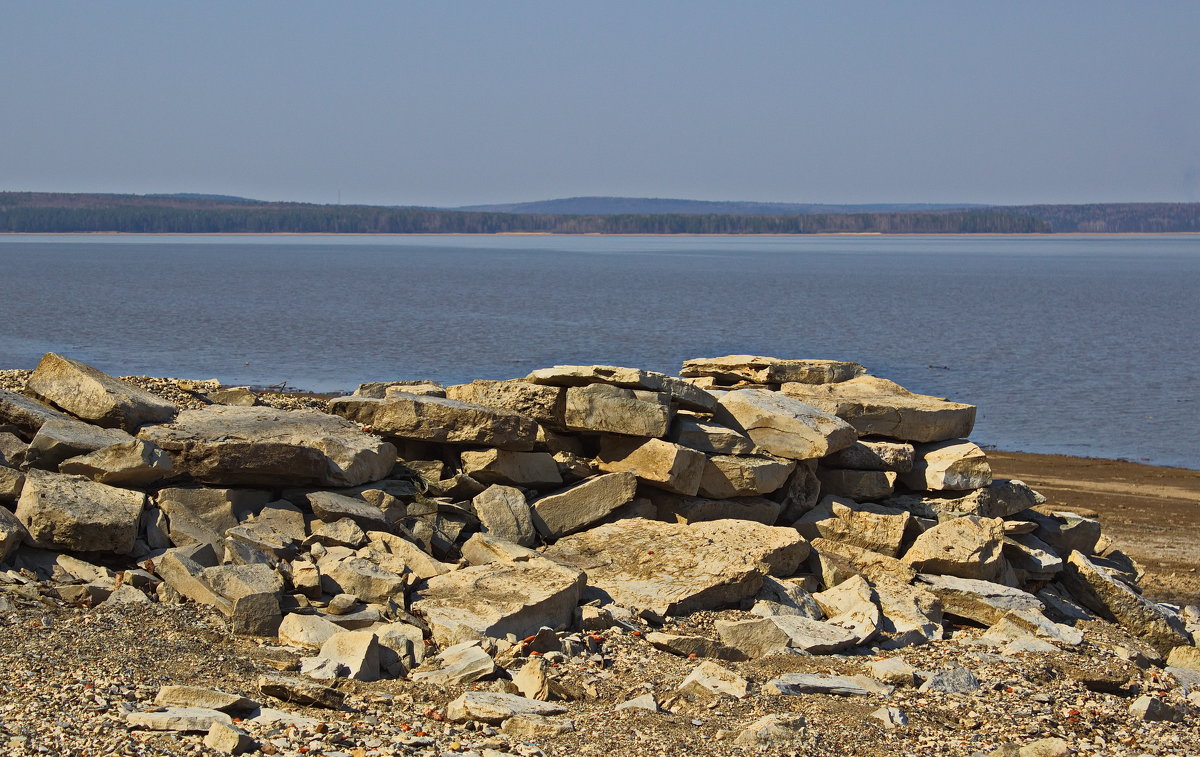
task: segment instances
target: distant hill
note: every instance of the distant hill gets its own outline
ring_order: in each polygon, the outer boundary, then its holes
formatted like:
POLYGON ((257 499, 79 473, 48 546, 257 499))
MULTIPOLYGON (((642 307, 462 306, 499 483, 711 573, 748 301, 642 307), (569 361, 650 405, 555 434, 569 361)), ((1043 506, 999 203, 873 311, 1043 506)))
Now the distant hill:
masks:
POLYGON ((213 194, 189 193, 165 193, 161 194, 149 194, 143 196, 153 198, 176 198, 238 203, 253 203, 259 201, 248 198, 227 195, 213 194))
POLYGON ((1047 222, 1053 232, 1124 233, 1200 232, 1200 203, 1105 203, 1105 204, 1004 206, 994 209, 1018 215, 1025 215, 1047 222))
POLYGON ((105 232, 146 233, 358 233, 427 234, 450 233, 659 234, 962 233, 1036 233, 1050 230, 1047 222, 996 210, 944 210, 921 212, 879 212, 772 215, 659 213, 586 215, 481 212, 354 205, 324 205, 172 196, 9 192, 0 192, 0 232, 53 233, 105 232))
POLYGON ((813 204, 735 201, 710 201, 655 198, 599 197, 575 197, 530 202, 453 207, 446 210, 510 213, 599 215, 652 214, 715 215, 800 215, 899 212, 923 212, 980 208, 986 206, 962 204, 813 204))

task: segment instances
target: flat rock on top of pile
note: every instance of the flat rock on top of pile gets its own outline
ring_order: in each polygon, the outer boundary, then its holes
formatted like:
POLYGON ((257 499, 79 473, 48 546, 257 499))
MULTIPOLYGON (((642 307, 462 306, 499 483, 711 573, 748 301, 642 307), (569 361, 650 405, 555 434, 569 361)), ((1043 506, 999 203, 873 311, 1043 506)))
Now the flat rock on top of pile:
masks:
POLYGON ((720 407, 715 416, 718 421, 746 434, 756 445, 779 457, 798 460, 820 458, 849 446, 858 440, 854 428, 844 421, 825 411, 804 402, 777 392, 761 389, 742 389, 728 392, 719 398, 720 407))
POLYGON ((393 445, 362 431, 349 421, 313 410, 282 411, 267 407, 213 406, 181 412, 173 425, 144 428, 138 437, 153 442, 173 455, 177 469, 204 483, 223 484, 349 487, 385 478, 395 463, 396 451, 393 445))
POLYGON ((553 367, 533 371, 524 380, 531 383, 557 386, 574 387, 597 383, 603 383, 625 388, 664 392, 685 409, 710 412, 716 408, 716 398, 704 390, 678 378, 657 372, 625 367, 598 365, 585 366, 579 365, 557 365, 553 367))
POLYGON ((862 435, 877 435, 903 441, 930 442, 967 437, 974 425, 976 406, 952 402, 942 398, 914 393, 892 381, 868 375, 863 375, 835 384, 815 385, 796 382, 782 384, 782 392, 848 421, 862 435))
POLYGON ((687 378, 710 377, 729 384, 744 381, 766 384, 781 384, 787 382, 795 382, 813 384, 825 384, 845 381, 863 374, 866 368, 855 362, 811 359, 785 359, 747 355, 730 355, 725 357, 691 359, 684 362, 680 375, 687 378))
POLYGON ((651 610, 663 615, 715 608, 757 595, 764 575, 790 576, 809 554, 809 544, 793 529, 772 527, 746 521, 722 520, 687 524, 658 522, 640 519, 625 519, 564 538, 544 551, 549 558, 584 572, 588 578, 587 595, 602 596, 622 605, 651 610))
POLYGON ((132 553, 138 530, 138 523, 145 499, 142 493, 96 483, 80 476, 71 476, 30 469, 15 514, 28 530, 28 542, 34 546, 58 550, 107 552, 126 554, 132 553))
POLYGON ((35 396, 64 410, 79 418, 103 427, 122 428, 131 432, 146 424, 169 422, 179 410, 175 405, 134 385, 127 383, 74 359, 47 352, 27 381, 26 390, 35 396))
POLYGON ((457 400, 431 396, 394 394, 386 399, 355 397, 342 397, 329 401, 329 412, 370 427, 375 433, 402 438, 444 443, 478 444, 519 451, 531 450, 538 435, 538 424, 532 419, 510 410, 473 404, 457 400))

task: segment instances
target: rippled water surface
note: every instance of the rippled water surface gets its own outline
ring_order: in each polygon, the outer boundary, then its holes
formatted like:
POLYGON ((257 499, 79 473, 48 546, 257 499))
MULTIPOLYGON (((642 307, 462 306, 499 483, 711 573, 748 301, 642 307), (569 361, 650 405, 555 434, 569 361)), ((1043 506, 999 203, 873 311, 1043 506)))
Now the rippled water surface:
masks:
POLYGON ((0 367, 31 368, 44 351, 62 351, 113 373, 218 378, 225 383, 278 384, 321 390, 350 389, 362 381, 411 377, 458 383, 473 378, 511 378, 554 363, 609 363, 676 372, 684 358, 734 353, 850 359, 911 388, 980 405, 974 440, 1003 448, 1139 460, 1200 468, 1200 237, 608 237, 40 237, 0 236, 0 367))

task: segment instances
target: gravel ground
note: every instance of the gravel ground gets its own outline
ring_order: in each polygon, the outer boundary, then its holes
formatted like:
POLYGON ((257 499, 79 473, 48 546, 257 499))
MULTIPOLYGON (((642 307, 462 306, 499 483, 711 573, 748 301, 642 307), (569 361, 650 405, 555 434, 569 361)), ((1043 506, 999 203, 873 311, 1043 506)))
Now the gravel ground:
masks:
MULTIPOLYGON (((1 593, 11 607, 0 614, 0 755, 136 755, 221 754, 202 745, 202 736, 137 731, 124 722, 127 711, 151 709, 157 689, 168 684, 201 685, 241 694, 314 721, 302 726, 240 724, 263 745, 257 754, 329 756, 487 754, 550 755, 738 755, 751 753, 813 755, 965 755, 997 753, 1003 744, 1027 745, 1045 738, 1061 738, 1075 755, 1200 755, 1197 696, 1159 668, 1135 664, 1143 647, 1103 623, 1085 627, 1088 639, 1076 652, 1002 654, 975 641, 981 630, 959 628, 943 643, 861 656, 779 656, 741 663, 719 663, 750 681, 750 696, 680 702, 673 712, 613 711, 617 704, 649 692, 665 703, 697 662, 651 648, 640 632, 612 629, 602 637, 603 667, 589 653, 556 661, 551 674, 584 697, 566 704, 574 732, 524 740, 482 723, 452 724, 443 721, 446 704, 469 687, 441 687, 408 681, 340 682, 348 697, 342 712, 302 707, 262 697, 255 685, 256 677, 294 666, 294 653, 262 641, 228 635, 221 617, 200 606, 155 604, 86 609, 66 606, 27 587, 1 593), (796 672, 863 674, 869 661, 895 656, 928 674, 957 664, 972 670, 983 686, 969 695, 901 688, 889 694, 854 699, 826 695, 778 696, 761 687, 778 674, 796 672), (788 742, 757 748, 733 744, 733 738, 749 723, 767 714, 800 715, 805 721, 788 742), (1142 693, 1157 693, 1187 714, 1184 723, 1143 722, 1130 715, 1128 706, 1142 693), (882 706, 899 707, 910 724, 889 731, 868 715, 882 706)), ((737 613, 704 613, 670 621, 664 631, 678 633, 706 632, 714 619, 737 613)), ((471 684, 471 688, 505 690, 501 681, 471 684)), ((526 660, 499 657, 514 674, 526 660)))

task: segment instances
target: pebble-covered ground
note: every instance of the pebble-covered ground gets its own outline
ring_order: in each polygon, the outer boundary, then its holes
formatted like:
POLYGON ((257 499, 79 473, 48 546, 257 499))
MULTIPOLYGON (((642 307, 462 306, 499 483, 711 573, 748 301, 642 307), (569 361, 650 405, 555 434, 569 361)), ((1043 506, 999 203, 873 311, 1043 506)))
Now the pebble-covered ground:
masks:
MULTIPOLYGON (((1086 629, 1088 640, 1074 652, 1004 654, 978 644, 979 629, 956 628, 947 642, 858 656, 776 656, 749 662, 719 662, 750 681, 750 695, 740 700, 724 697, 675 702, 674 711, 615 710, 616 705, 648 692, 667 705, 684 677, 703 661, 678 657, 649 646, 642 631, 612 629, 600 635, 601 658, 586 651, 574 657, 555 658, 550 674, 581 699, 564 703, 574 730, 557 735, 515 734, 481 723, 452 724, 444 720, 446 704, 469 686, 442 687, 403 680, 339 683, 348 696, 342 711, 297 706, 264 697, 255 687, 258 676, 295 668, 296 652, 259 640, 229 635, 220 616, 194 604, 80 609, 25 588, 0 593, 10 608, 0 613, 0 755, 220 755, 202 744, 203 735, 138 731, 125 722, 127 712, 152 708, 157 689, 168 684, 201 685, 243 695, 311 721, 289 725, 239 724, 260 742, 259 754, 363 757, 370 755, 722 755, 962 755, 1010 753, 1100 755, 1200 755, 1200 695, 1140 657, 1141 645, 1097 624, 1086 629), (864 674, 872 660, 899 657, 927 675, 960 664, 978 677, 981 687, 972 693, 956 694, 900 686, 892 694, 845 698, 823 694, 781 696, 762 689, 764 683, 785 672, 864 674), (750 723, 769 713, 803 717, 784 742, 755 747, 735 744, 733 739, 750 723), (1129 714, 1130 704, 1143 693, 1155 693, 1187 715, 1183 723, 1144 722, 1129 714), (869 715, 883 706, 897 707, 910 722, 890 731, 869 715)), ((663 630, 679 634, 710 631, 713 618, 737 613, 704 613, 670 622, 663 630)), ((497 657, 514 674, 527 660, 502 654, 497 657)), ((502 679, 468 687, 508 691, 511 683, 502 679)))

